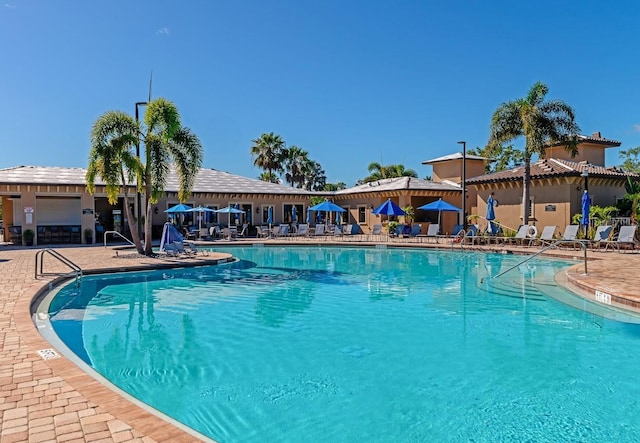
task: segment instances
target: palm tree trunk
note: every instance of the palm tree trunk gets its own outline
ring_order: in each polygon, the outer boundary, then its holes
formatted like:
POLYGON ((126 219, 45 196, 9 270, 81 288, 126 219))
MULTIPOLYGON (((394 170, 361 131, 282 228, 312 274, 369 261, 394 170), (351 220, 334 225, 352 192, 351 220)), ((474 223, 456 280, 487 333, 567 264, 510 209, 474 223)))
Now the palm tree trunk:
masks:
POLYGON ((135 220, 129 204, 129 198, 128 193, 124 192, 124 201, 125 213, 127 220, 133 243, 134 243, 136 248, 139 253, 143 252, 139 234, 137 230, 137 224, 135 220))
POLYGON ((522 203, 523 205, 522 218, 525 225, 529 223, 530 211, 530 182, 531 180, 530 175, 531 161, 530 156, 526 155, 525 156, 524 170, 523 185, 523 199, 522 203))

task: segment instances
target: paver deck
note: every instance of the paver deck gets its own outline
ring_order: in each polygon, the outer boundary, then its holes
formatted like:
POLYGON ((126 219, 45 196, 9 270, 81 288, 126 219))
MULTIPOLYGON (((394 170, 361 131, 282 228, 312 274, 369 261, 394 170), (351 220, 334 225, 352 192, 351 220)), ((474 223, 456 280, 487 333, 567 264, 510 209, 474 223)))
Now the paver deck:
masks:
MULTIPOLYGON (((1 443, 54 441, 59 442, 187 442, 204 440, 132 403, 86 374, 65 357, 44 360, 36 351, 53 348, 38 332, 31 318, 31 307, 34 296, 55 277, 34 279, 35 254, 38 249, 0 246, 0 439, 1 443)), ((583 296, 594 299, 596 293, 610 295, 613 304, 619 303, 631 309, 640 307, 640 275, 632 271, 640 266, 640 254, 627 253, 588 251, 588 275, 584 275, 584 264, 577 264, 566 271, 566 281, 583 296)), ((224 260, 225 254, 212 254, 191 260, 177 259, 164 259, 116 255, 114 250, 98 246, 55 248, 84 270, 127 270, 135 267, 154 268, 161 266, 176 266, 224 260)), ((499 252, 532 253, 535 249, 516 246, 479 246, 499 252)), ((388 246, 440 247, 451 248, 447 244, 405 243, 400 239, 394 239, 388 246)), ((554 255, 580 259, 583 252, 572 250, 553 250, 554 255)), ((303 244, 317 244, 344 243, 338 239, 308 240, 294 240, 303 244)), ((65 271, 55 260, 46 258, 45 271, 65 271)), ((291 245, 293 239, 280 240, 291 245)), ((276 243, 273 239, 265 243, 276 243)))

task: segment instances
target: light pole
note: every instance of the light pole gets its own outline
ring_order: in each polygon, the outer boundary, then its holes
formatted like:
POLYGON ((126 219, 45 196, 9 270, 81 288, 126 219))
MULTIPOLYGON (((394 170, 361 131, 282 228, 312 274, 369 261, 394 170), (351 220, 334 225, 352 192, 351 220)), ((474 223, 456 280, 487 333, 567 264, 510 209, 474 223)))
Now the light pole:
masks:
POLYGON ((459 141, 458 144, 463 144, 462 165, 462 184, 461 182, 462 190, 462 210, 463 218, 462 222, 463 228, 466 232, 467 225, 466 208, 466 141, 459 141))
POLYGON ((588 169, 586 169, 581 173, 581 177, 585 178, 584 179, 584 190, 588 192, 588 179, 589 173, 588 169))
MULTIPOLYGON (((136 185, 137 193, 137 231, 140 239, 142 239, 142 225, 141 221, 142 215, 142 211, 141 194, 139 188, 139 184, 137 181, 136 185)), ((146 106, 149 102, 135 102, 135 116, 137 127, 139 124, 139 106, 146 106)), ((138 131, 136 139, 136 156, 140 162, 140 136, 138 131)))

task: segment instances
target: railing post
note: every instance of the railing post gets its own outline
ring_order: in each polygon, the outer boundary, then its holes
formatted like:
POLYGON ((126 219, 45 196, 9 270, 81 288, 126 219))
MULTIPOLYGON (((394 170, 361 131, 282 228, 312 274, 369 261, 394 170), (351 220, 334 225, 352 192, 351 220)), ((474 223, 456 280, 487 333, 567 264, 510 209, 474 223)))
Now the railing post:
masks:
POLYGON ((587 243, 585 242, 581 242, 582 247, 584 251, 584 271, 585 275, 588 275, 587 262, 587 243))

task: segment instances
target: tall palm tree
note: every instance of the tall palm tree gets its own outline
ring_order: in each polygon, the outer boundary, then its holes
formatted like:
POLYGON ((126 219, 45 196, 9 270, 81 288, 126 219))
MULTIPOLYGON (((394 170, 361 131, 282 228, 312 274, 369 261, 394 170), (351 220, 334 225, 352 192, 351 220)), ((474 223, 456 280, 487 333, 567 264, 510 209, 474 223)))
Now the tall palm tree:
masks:
POLYGON ((310 191, 313 190, 318 191, 323 189, 326 183, 326 174, 320 163, 314 160, 308 160, 303 168, 304 181, 303 188, 310 191))
POLYGON ((98 177, 105 182, 108 202, 112 205, 117 204, 120 193, 124 194, 124 209, 132 239, 139 253, 143 252, 139 235, 129 202, 129 186, 137 181, 140 185, 143 172, 143 168, 135 153, 138 129, 136 121, 128 114, 118 111, 108 111, 99 118, 93 125, 91 132, 91 148, 89 156, 89 164, 85 179, 90 194, 95 193, 95 182, 98 177))
POLYGON ((574 110, 561 100, 543 101, 548 92, 548 87, 540 82, 536 82, 531 88, 525 98, 519 99, 501 104, 492 115, 490 130, 489 146, 493 146, 513 140, 521 136, 525 137, 524 160, 523 193, 523 223, 528 224, 530 212, 530 177, 531 157, 535 155, 544 156, 546 146, 552 143, 564 144, 567 151, 573 155, 577 155, 577 136, 579 128, 575 121, 574 110))
POLYGON ((297 183, 298 187, 302 187, 304 183, 304 166, 309 162, 308 152, 294 145, 289 148, 283 150, 285 176, 285 180, 290 183, 293 188, 297 183))
POLYGON ((272 133, 264 133, 257 139, 252 141, 253 145, 250 151, 254 165, 268 172, 270 177, 272 173, 282 173, 283 171, 282 162, 285 143, 281 137, 272 133))
POLYGON ((114 204, 120 191, 125 195, 125 209, 133 242, 140 253, 152 255, 151 245, 152 209, 164 192, 171 163, 176 169, 179 183, 178 198, 182 203, 188 199, 196 176, 202 163, 203 151, 198 137, 187 128, 182 127, 178 111, 173 103, 160 97, 148 103, 144 118, 144 124, 140 125, 129 115, 116 111, 110 111, 100 116, 93 126, 91 136, 91 149, 86 180, 90 192, 95 191, 95 178, 100 177, 106 182, 109 202, 114 204), (136 178, 140 190, 144 190, 146 212, 144 229, 146 241, 143 249, 128 202, 127 183, 132 183, 136 178), (139 158, 135 155, 134 150, 138 137, 144 144, 144 158, 139 158))
MULTIPOLYGON (((197 136, 188 128, 182 126, 179 112, 173 103, 163 98, 158 98, 148 103, 145 113, 144 120, 145 127, 142 136, 145 147, 145 163, 144 177, 146 204, 145 238, 151 239, 153 205, 157 203, 164 193, 170 164, 174 165, 177 173, 179 186, 178 193, 178 201, 185 202, 189 197, 203 159, 203 149, 197 136)), ((152 255, 151 241, 146 241, 145 246, 145 255, 152 255)))

